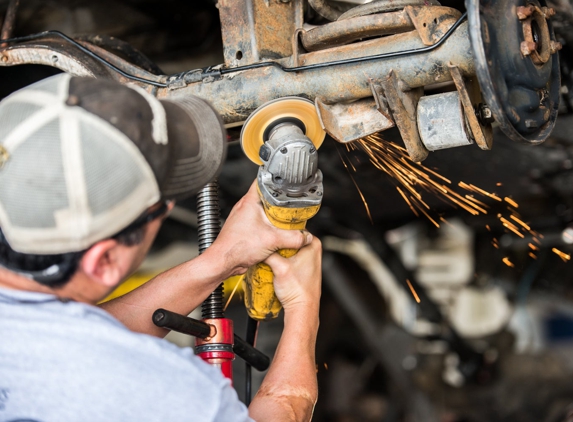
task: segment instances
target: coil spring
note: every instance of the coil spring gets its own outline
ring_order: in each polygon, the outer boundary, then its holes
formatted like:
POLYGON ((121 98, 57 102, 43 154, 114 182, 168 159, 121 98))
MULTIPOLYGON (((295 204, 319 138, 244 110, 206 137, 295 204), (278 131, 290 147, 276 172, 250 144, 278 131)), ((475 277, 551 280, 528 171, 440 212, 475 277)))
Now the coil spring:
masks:
MULTIPOLYGON (((202 254, 215 240, 219 233, 221 228, 219 203, 218 198, 218 182, 216 180, 206 185, 199 193, 197 199, 198 235, 199 253, 202 254)), ((220 318, 224 318, 223 301, 223 284, 219 285, 202 304, 202 317, 205 319, 220 318)))

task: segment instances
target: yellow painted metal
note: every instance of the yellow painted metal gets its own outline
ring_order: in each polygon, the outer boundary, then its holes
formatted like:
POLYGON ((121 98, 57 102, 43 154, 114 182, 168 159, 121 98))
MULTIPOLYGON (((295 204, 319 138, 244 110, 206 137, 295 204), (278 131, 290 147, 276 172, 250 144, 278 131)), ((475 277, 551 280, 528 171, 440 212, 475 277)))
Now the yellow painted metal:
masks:
MULTIPOLYGON (((249 268, 243 279, 243 287, 245 295, 245 306, 250 317, 257 320, 265 320, 272 319, 277 317, 282 307, 275 294, 273 282, 274 277, 271 267, 264 263, 260 263, 249 268)), ((282 229, 295 230, 302 230, 306 227, 306 222, 318 212, 320 205, 300 208, 277 207, 269 203, 264 199, 259 190, 259 194, 261 198, 267 218, 273 225, 282 229)), ((298 251, 295 249, 282 249, 277 252, 285 258, 289 258, 295 255, 298 251)))
POLYGON ((263 165, 259 155, 259 151, 264 142, 263 134, 269 125, 281 118, 296 118, 302 122, 306 126, 306 131, 305 135, 311 140, 317 149, 322 145, 326 134, 321 125, 314 103, 306 99, 298 97, 286 97, 271 101, 261 106, 251 114, 243 126, 241 134, 241 145, 243 150, 249 159, 259 165, 263 165))

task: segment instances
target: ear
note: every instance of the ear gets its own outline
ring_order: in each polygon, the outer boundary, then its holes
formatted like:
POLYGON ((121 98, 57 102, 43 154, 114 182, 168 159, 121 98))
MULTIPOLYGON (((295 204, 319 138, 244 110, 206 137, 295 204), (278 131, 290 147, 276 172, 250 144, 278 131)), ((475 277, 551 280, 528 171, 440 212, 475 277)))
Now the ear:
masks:
POLYGON ((127 270, 125 267, 127 259, 121 255, 125 252, 117 241, 112 239, 107 239, 97 243, 88 250, 84 255, 80 263, 80 269, 91 279, 97 283, 109 287, 113 287, 121 282, 127 270))

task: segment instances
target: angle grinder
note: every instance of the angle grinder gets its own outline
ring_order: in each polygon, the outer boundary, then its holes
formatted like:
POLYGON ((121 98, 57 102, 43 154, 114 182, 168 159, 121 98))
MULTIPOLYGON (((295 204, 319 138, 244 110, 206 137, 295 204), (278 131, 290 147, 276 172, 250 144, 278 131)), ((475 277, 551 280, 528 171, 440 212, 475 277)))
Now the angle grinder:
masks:
MULTIPOLYGON (((275 226, 282 229, 301 230, 305 228, 307 220, 313 217, 319 210, 323 194, 322 174, 318 167, 318 159, 317 150, 323 142, 325 135, 313 103, 308 100, 297 97, 285 97, 266 103, 253 112, 244 124, 241 133, 241 146, 249 159, 260 166, 257 178, 258 192, 268 219, 275 226)), ((266 263, 260 263, 248 269, 243 278, 243 286, 245 294, 245 306, 250 317, 256 320, 265 320, 277 317, 281 309, 281 305, 274 292, 272 269, 266 263)), ((291 257, 298 252, 294 249, 283 249, 278 251, 282 257, 291 257)))

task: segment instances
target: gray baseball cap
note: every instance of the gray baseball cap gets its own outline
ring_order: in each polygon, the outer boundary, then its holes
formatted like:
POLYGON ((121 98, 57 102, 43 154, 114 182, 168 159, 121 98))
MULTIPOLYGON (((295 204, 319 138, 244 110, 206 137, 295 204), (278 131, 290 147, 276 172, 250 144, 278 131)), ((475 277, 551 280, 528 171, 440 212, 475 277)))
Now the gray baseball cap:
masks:
POLYGON ((192 96, 171 100, 159 100, 139 87, 100 79, 76 78, 64 73, 44 80, 16 92, 0 102, 0 227, 11 248, 19 252, 34 254, 56 254, 80 251, 121 231, 151 206, 161 200, 186 198, 193 195, 220 172, 226 155, 226 134, 220 117, 206 101, 192 96))

